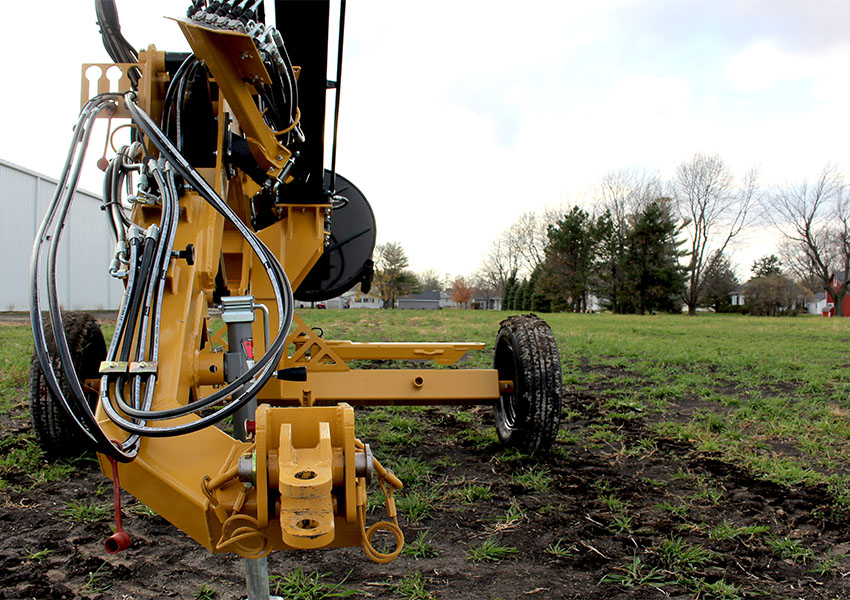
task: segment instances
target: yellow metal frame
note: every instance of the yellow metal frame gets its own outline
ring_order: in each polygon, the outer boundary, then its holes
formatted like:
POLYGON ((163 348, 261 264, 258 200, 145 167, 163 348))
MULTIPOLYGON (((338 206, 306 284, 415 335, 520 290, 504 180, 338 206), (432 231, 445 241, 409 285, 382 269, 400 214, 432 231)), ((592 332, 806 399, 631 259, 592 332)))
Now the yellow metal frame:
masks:
MULTIPOLYGON (((253 440, 241 441, 214 427, 177 437, 143 437, 136 460, 119 466, 121 486, 212 552, 234 552, 247 557, 259 557, 273 550, 363 545, 370 557, 381 562, 394 558, 404 540, 396 523, 391 491, 402 484, 374 460, 374 469, 388 494, 387 509, 391 521, 365 527, 366 472, 358 473, 356 463, 371 464, 367 447, 355 438, 353 405, 414 404, 489 404, 511 383, 499 382, 496 370, 420 369, 351 370, 349 360, 428 360, 444 367, 454 365, 468 352, 485 348, 482 343, 361 343, 321 338, 296 316, 279 368, 306 367, 306 382, 271 380, 259 394, 253 440), (381 554, 371 547, 370 537, 383 528, 394 534, 400 545, 393 554, 381 554)), ((183 405, 224 383, 222 353, 211 341, 209 312, 219 266, 225 265, 227 286, 234 295, 251 295, 259 302, 275 306, 270 282, 254 268, 254 257, 238 233, 196 193, 188 190, 181 198, 175 247, 195 246, 195 263, 173 260, 167 275, 169 284, 161 305, 169 324, 160 331, 160 352, 152 411, 183 405)), ((247 215, 248 199, 260 188, 241 173, 228 179, 223 161, 225 113, 235 116, 234 125, 246 134, 253 157, 272 176, 277 178, 292 154, 265 124, 255 101, 255 83, 269 79, 250 36, 229 31, 212 30, 181 19, 178 23, 195 53, 205 63, 221 93, 215 109, 219 124, 216 168, 200 172, 239 215, 247 215)), ((257 234, 284 266, 294 289, 303 281, 323 252, 330 205, 277 205, 280 221, 257 234)), ((163 95, 168 82, 163 55, 152 46, 140 54, 139 105, 151 115, 161 114, 163 95)), ((136 205, 132 220, 143 228, 160 221, 160 206, 136 205)), ((107 434, 121 440, 125 435, 98 406, 97 419, 107 434)), ((266 351, 259 321, 254 324, 254 345, 258 356, 266 351)), ((111 464, 100 455, 102 471, 111 477, 111 464)), ((272 310, 269 327, 277 331, 279 316, 272 310)), ((190 422, 192 416, 164 423, 190 422)))

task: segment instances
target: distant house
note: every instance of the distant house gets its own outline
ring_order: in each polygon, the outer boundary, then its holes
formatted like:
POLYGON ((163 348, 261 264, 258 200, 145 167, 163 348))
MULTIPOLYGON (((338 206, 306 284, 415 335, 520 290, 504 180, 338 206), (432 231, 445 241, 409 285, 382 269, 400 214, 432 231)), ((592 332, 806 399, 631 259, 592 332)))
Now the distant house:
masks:
MULTIPOLYGON (((829 295, 826 299, 826 303, 822 310, 821 314, 826 317, 830 317, 835 316, 835 306, 837 291, 844 283, 847 275, 845 271, 839 271, 834 273, 830 280, 830 284, 829 289, 825 292, 829 295)), ((850 317, 850 294, 846 294, 843 300, 842 307, 842 315, 845 317, 850 317)))
POLYGON ((822 292, 815 295, 813 300, 807 302, 806 306, 808 314, 821 315, 826 311, 827 303, 828 305, 826 292, 822 292))
POLYGON ((488 298, 476 296, 470 302, 469 307, 476 310, 501 310, 502 297, 488 298))
POLYGON ((440 310, 441 293, 436 290, 431 291, 427 291, 416 294, 411 294, 397 298, 397 308, 402 309, 427 310, 440 310))
POLYGON ((371 293, 366 294, 358 290, 350 290, 342 295, 343 303, 342 308, 357 308, 378 309, 383 307, 383 302, 380 297, 371 293))
POLYGON ((730 304, 733 306, 743 306, 745 303, 745 298, 743 288, 738 288, 730 293, 730 304))
POLYGON ((340 296, 323 301, 315 302, 296 301, 296 308, 320 308, 333 309, 362 308, 377 309, 382 308, 383 303, 381 298, 370 293, 366 295, 358 290, 350 290, 340 296))
MULTIPOLYGON (((778 308, 779 312, 783 312, 788 309, 795 310, 799 307, 805 306, 807 314, 828 316, 832 316, 826 312, 833 306, 827 300, 826 292, 822 292, 813 296, 806 289, 807 297, 801 296, 787 308, 778 308)), ((743 287, 730 292, 730 304, 734 307, 740 307, 746 304, 745 292, 743 287)), ((845 303, 850 302, 850 298, 847 298, 845 303)))
POLYGON ((440 292, 440 308, 460 308, 460 305, 452 299, 452 290, 440 292))

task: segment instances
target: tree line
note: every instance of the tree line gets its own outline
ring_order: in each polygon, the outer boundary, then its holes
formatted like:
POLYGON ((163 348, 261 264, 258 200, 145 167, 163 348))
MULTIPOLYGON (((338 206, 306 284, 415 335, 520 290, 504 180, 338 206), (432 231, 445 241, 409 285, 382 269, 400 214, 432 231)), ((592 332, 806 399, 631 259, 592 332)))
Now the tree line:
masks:
POLYGON ((760 189, 756 168, 736 177, 718 155, 697 154, 678 165, 670 182, 639 170, 620 170, 604 176, 594 190, 590 210, 577 205, 567 209, 524 214, 494 240, 479 269, 470 277, 440 278, 431 270, 417 276, 407 269, 406 257, 400 270, 384 258, 398 253, 379 246, 376 281, 386 299, 417 290, 449 288, 460 296, 502 297, 502 309, 578 312, 602 308, 617 313, 679 312, 685 306, 691 316, 704 307, 728 311, 730 293, 741 287, 731 263, 735 243, 751 225, 773 226, 783 239, 777 253, 762 258, 753 265, 753 276, 743 287, 749 310, 759 314, 784 314, 816 293, 829 289, 838 315, 849 284, 846 275, 834 289, 835 276, 850 272, 850 196, 842 174, 835 166, 826 166, 816 178, 767 190, 760 189))

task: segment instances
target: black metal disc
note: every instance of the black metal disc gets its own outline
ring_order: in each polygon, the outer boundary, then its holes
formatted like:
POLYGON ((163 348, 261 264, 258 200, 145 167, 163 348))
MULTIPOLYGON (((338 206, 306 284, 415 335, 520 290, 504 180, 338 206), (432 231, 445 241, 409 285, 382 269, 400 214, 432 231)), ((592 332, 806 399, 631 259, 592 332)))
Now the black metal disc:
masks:
MULTIPOLYGON (((376 222, 371 207, 362 192, 350 181, 336 174, 336 198, 332 219, 330 241, 323 254, 294 293, 296 300, 312 302, 327 300, 339 296, 359 283, 371 282, 372 268, 371 256, 376 243, 376 222)), ((330 172, 325 170, 325 189, 330 189, 330 172)), ((364 291, 368 290, 368 284, 364 286, 364 291)))

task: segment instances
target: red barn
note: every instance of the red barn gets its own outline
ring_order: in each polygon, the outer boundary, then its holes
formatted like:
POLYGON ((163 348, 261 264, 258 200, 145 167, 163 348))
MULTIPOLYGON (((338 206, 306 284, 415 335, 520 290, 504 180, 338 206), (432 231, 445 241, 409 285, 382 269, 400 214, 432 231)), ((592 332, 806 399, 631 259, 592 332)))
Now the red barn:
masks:
MULTIPOLYGON (((830 317, 835 316, 835 304, 837 292, 844 284, 846 277, 846 271, 839 271, 834 273, 830 280, 830 285, 827 291, 827 304, 822 313, 824 317, 830 317)), ((843 297, 842 310, 842 316, 846 317, 850 317, 850 292, 843 297)))

